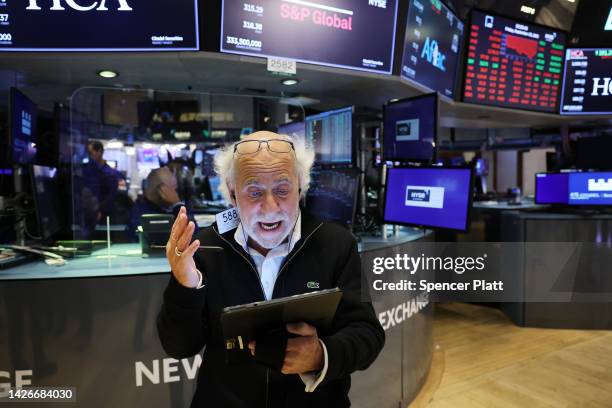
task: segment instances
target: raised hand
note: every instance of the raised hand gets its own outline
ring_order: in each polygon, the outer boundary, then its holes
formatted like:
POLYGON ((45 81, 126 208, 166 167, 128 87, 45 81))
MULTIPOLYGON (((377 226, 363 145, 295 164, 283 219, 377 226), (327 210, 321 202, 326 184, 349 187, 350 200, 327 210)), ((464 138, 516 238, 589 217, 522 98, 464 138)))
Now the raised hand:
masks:
POLYGON ((182 206, 174 223, 166 246, 166 256, 170 265, 172 273, 177 281, 182 285, 189 288, 194 288, 198 286, 199 278, 193 256, 200 245, 199 240, 191 241, 195 226, 194 222, 188 220, 185 207, 182 206))

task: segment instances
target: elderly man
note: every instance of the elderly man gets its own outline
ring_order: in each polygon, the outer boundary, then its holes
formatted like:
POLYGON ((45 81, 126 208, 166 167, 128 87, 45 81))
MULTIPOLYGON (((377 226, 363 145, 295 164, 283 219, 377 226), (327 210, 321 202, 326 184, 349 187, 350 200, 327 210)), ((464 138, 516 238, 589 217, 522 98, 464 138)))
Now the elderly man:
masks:
POLYGON ((147 177, 143 197, 139 198, 131 209, 130 219, 126 226, 126 233, 131 240, 138 241, 137 228, 141 223, 142 214, 173 214, 178 217, 180 206, 185 205, 180 199, 177 191, 178 187, 176 178, 172 171, 167 167, 163 167, 151 171, 147 177))
MULTIPOLYGON (((172 272, 158 319, 158 331, 163 347, 170 356, 179 359, 192 356, 205 348, 192 407, 349 407, 350 373, 367 368, 374 361, 384 344, 385 336, 370 303, 360 301, 361 266, 356 244, 349 232, 341 227, 315 220, 300 212, 299 201, 308 188, 314 153, 302 144, 270 132, 256 132, 219 153, 215 160, 223 194, 238 208, 241 222, 236 228, 220 234, 217 224, 200 232, 192 243, 193 227, 182 208, 167 244, 166 253, 172 272), (256 358, 241 364, 227 364, 220 318, 223 307, 310 292, 314 282, 319 289, 340 287, 344 292, 330 331, 322 331, 302 321, 287 325, 286 330, 290 333, 280 371, 256 363, 256 358), (200 245, 222 246, 224 250, 216 252, 198 251, 200 245)), ((252 353, 257 355, 257 341, 248 344, 252 353)))

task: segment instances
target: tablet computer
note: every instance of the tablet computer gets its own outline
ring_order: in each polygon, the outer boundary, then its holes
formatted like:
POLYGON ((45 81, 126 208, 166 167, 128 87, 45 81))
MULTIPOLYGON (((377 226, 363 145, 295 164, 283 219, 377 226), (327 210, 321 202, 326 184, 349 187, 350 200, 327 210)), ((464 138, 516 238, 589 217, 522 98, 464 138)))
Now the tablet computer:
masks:
POLYGON ((240 361, 239 355, 248 353, 248 343, 259 334, 284 327, 287 323, 304 322, 308 323, 319 329, 325 329, 330 327, 343 292, 338 288, 328 289, 265 301, 256 302, 224 308, 221 315, 221 321, 226 350, 230 355, 227 360, 240 361))

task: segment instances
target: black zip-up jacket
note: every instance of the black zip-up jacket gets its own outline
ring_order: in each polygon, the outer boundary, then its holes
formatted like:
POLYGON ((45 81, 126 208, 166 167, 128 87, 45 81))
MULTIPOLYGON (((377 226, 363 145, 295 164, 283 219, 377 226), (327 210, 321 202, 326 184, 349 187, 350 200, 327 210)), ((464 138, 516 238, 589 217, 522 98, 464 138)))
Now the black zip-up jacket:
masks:
POLYGON ((164 350, 173 358, 180 359, 196 355, 206 346, 198 376, 198 383, 191 407, 255 408, 350 407, 348 396, 351 372, 364 370, 373 362, 384 345, 385 335, 370 303, 361 301, 361 263, 355 240, 348 231, 340 226, 321 222, 302 213, 302 237, 284 260, 274 286, 273 299, 313 291, 306 286, 309 281, 319 282, 318 290, 339 287, 344 291, 330 331, 317 333, 328 351, 328 369, 324 379, 312 393, 306 393, 304 384, 298 375, 286 375, 253 362, 242 364, 226 364, 220 317, 223 307, 266 300, 256 268, 250 257, 233 238, 234 230, 219 234, 215 224, 197 234, 202 245, 222 246, 224 250, 219 252, 201 251, 196 254, 195 263, 206 279, 206 287, 198 290, 184 287, 172 276, 164 294, 164 299, 157 323, 159 335, 164 350))

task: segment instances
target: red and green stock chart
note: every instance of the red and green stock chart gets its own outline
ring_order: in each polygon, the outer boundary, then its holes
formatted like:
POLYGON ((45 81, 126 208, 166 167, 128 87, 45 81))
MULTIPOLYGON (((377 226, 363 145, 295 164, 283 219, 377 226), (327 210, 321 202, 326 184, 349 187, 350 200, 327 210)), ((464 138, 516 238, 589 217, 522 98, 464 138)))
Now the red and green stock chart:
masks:
POLYGON ((542 26, 514 20, 474 10, 472 14, 468 43, 463 99, 466 102, 547 112, 556 112, 560 93, 564 55, 565 34, 560 31, 542 26))

